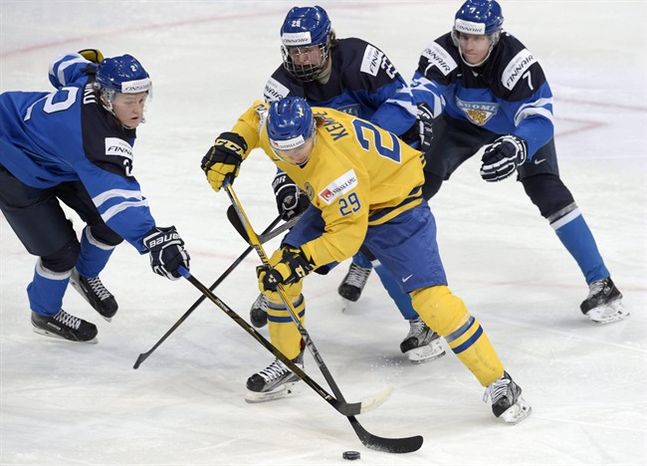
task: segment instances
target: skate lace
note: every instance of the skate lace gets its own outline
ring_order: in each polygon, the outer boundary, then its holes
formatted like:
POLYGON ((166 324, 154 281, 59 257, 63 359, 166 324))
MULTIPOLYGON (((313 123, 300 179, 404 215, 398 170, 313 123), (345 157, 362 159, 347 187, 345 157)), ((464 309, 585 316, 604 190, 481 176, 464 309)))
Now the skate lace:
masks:
POLYGON ((65 326, 72 328, 76 330, 80 327, 81 319, 71 315, 67 313, 61 309, 54 317, 54 319, 65 326))
POLYGON ((95 295, 102 301, 109 298, 111 294, 104 286, 98 277, 92 277, 90 278, 86 278, 87 282, 91 288, 94 295, 95 295))
POLYGON ((285 366, 281 361, 277 359, 273 362, 266 368, 260 371, 259 374, 266 382, 270 382, 274 380, 279 378, 287 372, 287 368, 285 366))
POLYGON ((589 293, 588 298, 589 298, 593 297, 602 292, 608 284, 606 279, 601 279, 603 280, 599 280, 592 282, 589 286, 589 293))
POLYGON ((504 396, 508 393, 508 385, 510 384, 511 380, 505 376, 504 376, 494 382, 487 387, 483 396, 483 402, 487 403, 489 397, 492 405, 493 405, 504 396))
POLYGON ((345 279, 345 283, 349 285, 354 286, 358 288, 363 288, 371 272, 371 268, 364 268, 353 263, 350 267, 349 271, 345 279))
POLYGON ((428 328, 424 322, 421 319, 409 320, 410 325, 410 329, 408 334, 406 338, 416 337, 417 338, 421 337, 423 333, 427 331, 428 328))

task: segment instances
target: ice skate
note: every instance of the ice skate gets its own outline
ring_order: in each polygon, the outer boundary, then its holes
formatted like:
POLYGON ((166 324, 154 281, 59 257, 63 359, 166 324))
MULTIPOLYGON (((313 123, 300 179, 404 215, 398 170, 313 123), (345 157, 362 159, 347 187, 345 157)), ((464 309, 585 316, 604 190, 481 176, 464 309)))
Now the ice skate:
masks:
MULTIPOLYGON (((252 403, 269 401, 282 398, 295 393, 294 386, 300 379, 294 374, 280 360, 276 359, 269 366, 249 377, 246 384, 247 390, 245 401, 252 403)), ((303 368, 303 351, 298 357, 293 360, 298 367, 303 368)))
POLYGON ((98 276, 96 277, 84 277, 79 275, 78 271, 74 267, 70 279, 70 283, 77 292, 102 316, 109 322, 116 313, 118 309, 118 305, 114 297, 104 286, 98 276))
POLYGON ((589 286, 589 293, 586 299, 581 303, 580 308, 583 313, 594 322, 604 324, 621 320, 630 315, 629 311, 624 308, 622 301, 622 295, 610 278, 606 278, 592 282, 589 286))
POLYGON ((250 312, 250 321, 254 327, 259 328, 263 328, 267 323, 267 314, 268 300, 266 296, 261 293, 254 302, 251 307, 250 312))
POLYGON ((409 332, 400 345, 400 349, 408 358, 412 362, 417 364, 433 360, 441 357, 445 355, 445 351, 441 343, 440 336, 434 332, 419 318, 413 320, 409 320, 410 328, 409 332))
POLYGON ((491 400, 492 412, 499 420, 508 424, 516 424, 520 422, 530 415, 531 411, 531 406, 521 397, 522 389, 515 383, 507 372, 504 372, 503 376, 487 387, 482 400, 487 403, 489 398, 491 400))
POLYGON ((78 342, 96 343, 97 329, 95 325, 82 319, 76 317, 68 313, 61 309, 57 314, 50 316, 42 315, 32 311, 31 320, 34 332, 43 335, 78 342))
POLYGON ((362 267, 354 263, 351 263, 349 270, 338 289, 338 294, 343 298, 349 301, 354 302, 358 301, 365 286, 372 269, 362 267))

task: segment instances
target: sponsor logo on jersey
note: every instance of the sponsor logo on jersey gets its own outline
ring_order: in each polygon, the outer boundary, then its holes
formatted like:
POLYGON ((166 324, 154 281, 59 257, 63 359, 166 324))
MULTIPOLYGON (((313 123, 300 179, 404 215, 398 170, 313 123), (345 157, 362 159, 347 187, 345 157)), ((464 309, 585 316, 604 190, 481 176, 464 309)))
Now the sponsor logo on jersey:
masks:
POLYGON ((121 93, 135 93, 146 92, 150 90, 151 86, 151 82, 149 78, 145 78, 143 79, 123 82, 121 86, 121 93))
POLYGON ((275 79, 270 77, 267 82, 265 86, 264 93, 265 100, 268 102, 279 100, 287 96, 290 92, 288 88, 275 79))
POLYGON ((499 105, 497 103, 487 102, 467 102, 456 97, 456 106, 463 111, 469 120, 469 121, 478 126, 483 126, 497 113, 499 105))
POLYGON ((123 139, 111 137, 107 137, 105 140, 105 154, 108 156, 116 156, 126 158, 130 160, 134 159, 133 158, 133 149, 131 145, 123 139))
POLYGON ((388 59, 385 54, 375 47, 369 44, 365 49, 360 69, 360 71, 376 77, 380 69, 383 69, 389 78, 394 79, 397 73, 396 69, 388 59))
POLYGON ((428 59, 429 64, 425 72, 425 74, 430 67, 435 66, 439 69, 444 76, 446 76, 457 67, 457 63, 445 49, 437 43, 435 41, 423 51, 422 55, 428 59))
POLYGON ((358 180, 353 168, 333 181, 317 194, 328 206, 337 198, 353 190, 358 185, 358 180))
POLYGON ((311 37, 311 33, 308 31, 304 32, 290 33, 283 33, 281 36, 282 43, 287 47, 299 46, 308 45, 312 43, 311 37))
POLYGON ((504 87, 509 90, 512 90, 516 84, 522 77, 525 71, 533 64, 537 62, 537 60, 531 52, 527 49, 523 49, 511 60, 502 73, 501 82, 504 87))

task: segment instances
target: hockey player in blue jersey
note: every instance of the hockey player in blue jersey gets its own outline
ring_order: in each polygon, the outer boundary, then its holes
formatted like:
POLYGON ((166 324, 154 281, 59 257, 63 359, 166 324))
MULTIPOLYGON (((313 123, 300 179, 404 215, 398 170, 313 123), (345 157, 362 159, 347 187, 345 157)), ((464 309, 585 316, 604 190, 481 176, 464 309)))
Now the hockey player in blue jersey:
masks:
MULTIPOLYGON (((316 7, 294 7, 287 14, 281 28, 282 54, 283 64, 277 68, 267 82, 264 91, 265 101, 270 102, 291 95, 305 98, 311 105, 330 107, 368 120, 398 135, 408 142, 417 144, 420 134, 416 109, 406 82, 383 52, 368 42, 357 38, 336 39, 330 20, 324 8, 316 7)), ((442 356, 444 351, 437 337, 419 317, 411 305, 411 299, 401 291, 397 280, 381 265, 377 265, 376 270, 387 291, 391 295, 403 316, 410 324, 410 331, 399 347, 411 361, 420 362, 442 356)), ((279 211, 285 220, 305 210, 309 204, 308 199, 286 175, 279 171, 272 183, 279 211)), ((356 301, 371 271, 371 261, 360 252, 354 258, 349 271, 339 289, 340 294, 349 301, 356 301)), ((255 326, 264 326, 267 320, 267 299, 261 294, 252 306, 249 318, 255 326)))
POLYGON ((424 197, 430 199, 458 167, 480 149, 484 149, 480 174, 486 182, 497 182, 515 174, 530 199, 548 221, 560 240, 578 264, 589 286, 589 294, 580 307, 582 312, 594 322, 607 323, 623 319, 630 313, 622 307, 621 294, 614 284, 598 250, 592 234, 571 194, 559 176, 554 140, 553 111, 553 97, 544 73, 535 56, 517 38, 502 30, 503 18, 500 5, 495 0, 468 0, 457 11, 452 31, 439 37, 422 52, 411 86, 415 101, 426 105, 434 119, 432 126, 433 138, 427 150, 426 179, 424 197))
POLYGON ((109 321, 119 308, 114 297, 103 285, 99 277, 114 248, 125 239, 141 253, 148 253, 153 271, 170 279, 179 279, 178 266, 189 267, 189 256, 175 227, 157 227, 133 173, 133 149, 137 126, 144 121, 144 108, 151 91, 150 77, 139 61, 129 55, 104 59, 100 51, 89 49, 65 55, 52 63, 48 77, 56 90, 52 92, 4 92, 0 96, 0 207, 6 219, 29 253, 38 257, 33 279, 27 288, 32 324, 37 333, 75 341, 96 342, 97 326, 62 310, 62 300, 69 281, 97 312, 109 321), (61 207, 60 201, 75 210, 86 224, 80 240, 61 207))

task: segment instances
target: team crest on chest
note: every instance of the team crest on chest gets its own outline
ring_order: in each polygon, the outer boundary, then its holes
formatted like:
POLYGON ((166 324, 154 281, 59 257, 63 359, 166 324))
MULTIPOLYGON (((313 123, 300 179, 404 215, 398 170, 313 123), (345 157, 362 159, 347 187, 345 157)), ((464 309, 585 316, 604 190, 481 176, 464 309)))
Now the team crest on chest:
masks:
POLYGON ((499 105, 497 103, 487 102, 469 102, 463 101, 456 96, 456 104, 458 108, 462 110, 470 122, 478 126, 483 126, 497 113, 499 105))
POLYGON ((310 201, 311 202, 313 201, 314 195, 314 190, 312 186, 309 182, 305 182, 304 186, 304 190, 306 195, 310 201))

